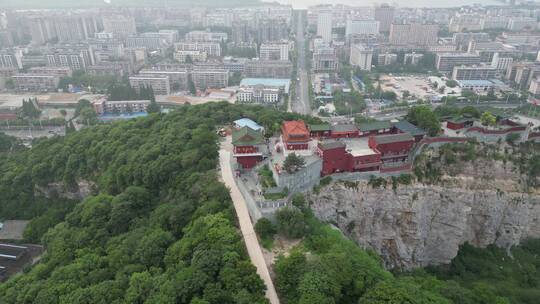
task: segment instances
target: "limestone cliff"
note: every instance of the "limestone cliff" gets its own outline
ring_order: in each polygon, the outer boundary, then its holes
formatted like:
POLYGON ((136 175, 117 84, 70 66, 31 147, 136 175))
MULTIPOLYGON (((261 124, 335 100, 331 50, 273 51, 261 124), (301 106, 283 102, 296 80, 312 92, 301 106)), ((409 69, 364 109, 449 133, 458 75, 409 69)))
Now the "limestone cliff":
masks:
POLYGON ((482 247, 492 244, 508 248, 529 237, 540 238, 540 193, 519 191, 519 178, 513 175, 513 169, 502 166, 486 166, 482 172, 471 171, 470 166, 462 175, 450 176, 446 175, 437 185, 426 185, 416 182, 410 185, 399 185, 395 190, 391 187, 374 189, 367 181, 349 182, 335 182, 321 190, 318 194, 311 192, 308 196, 315 214, 322 220, 334 223, 349 237, 363 247, 374 249, 382 256, 388 268, 404 268, 449 263, 456 255, 460 245, 466 242, 482 247), (496 171, 501 171, 498 179, 493 178, 496 171))

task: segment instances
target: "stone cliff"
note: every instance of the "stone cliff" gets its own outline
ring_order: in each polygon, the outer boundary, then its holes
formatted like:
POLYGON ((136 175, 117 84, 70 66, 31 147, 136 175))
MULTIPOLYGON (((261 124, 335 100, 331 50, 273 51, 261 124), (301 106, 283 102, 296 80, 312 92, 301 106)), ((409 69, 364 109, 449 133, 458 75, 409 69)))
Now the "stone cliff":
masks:
POLYGON ((442 180, 435 185, 426 185, 415 181, 410 185, 400 185, 395 189, 389 184, 387 188, 373 188, 367 181, 349 182, 335 182, 315 193, 307 194, 314 212, 321 220, 335 224, 349 237, 363 247, 375 249, 383 258, 388 268, 406 268, 449 263, 457 254, 460 245, 466 242, 482 247, 492 244, 505 248, 509 248, 527 238, 540 238, 540 194, 536 192, 526 192, 519 189, 519 179, 511 168, 506 168, 501 163, 500 166, 485 166, 483 171, 468 167, 459 174, 454 176, 445 175, 442 180))

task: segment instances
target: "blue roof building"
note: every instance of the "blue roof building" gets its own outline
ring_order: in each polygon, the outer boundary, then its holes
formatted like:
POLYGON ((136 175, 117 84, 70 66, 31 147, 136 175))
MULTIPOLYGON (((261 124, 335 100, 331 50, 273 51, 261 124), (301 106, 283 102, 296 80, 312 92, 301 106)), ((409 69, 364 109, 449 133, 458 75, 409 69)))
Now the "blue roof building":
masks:
POLYGON ((238 128, 248 127, 254 130, 258 131, 263 129, 263 127, 258 124, 254 121, 248 118, 242 118, 235 121, 234 122, 235 126, 238 128))

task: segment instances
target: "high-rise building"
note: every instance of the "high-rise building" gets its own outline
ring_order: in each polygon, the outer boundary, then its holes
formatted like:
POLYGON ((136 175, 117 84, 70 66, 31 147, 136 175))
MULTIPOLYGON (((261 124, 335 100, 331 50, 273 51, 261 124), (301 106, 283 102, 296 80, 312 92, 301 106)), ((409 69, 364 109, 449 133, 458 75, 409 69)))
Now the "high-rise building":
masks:
POLYGON ((370 71, 372 66, 373 50, 366 47, 360 44, 351 45, 350 62, 352 66, 358 67, 362 70, 370 71))
POLYGON ((102 19, 104 31, 107 32, 113 33, 114 38, 120 39, 124 39, 131 35, 136 34, 137 32, 134 18, 132 16, 116 15, 103 15, 102 19))
POLYGON ((185 39, 186 41, 199 42, 218 42, 218 43, 227 41, 228 39, 228 34, 224 32, 220 32, 200 31, 192 31, 187 33, 186 32, 185 39))
POLYGON ((390 29, 390 33, 389 42, 394 45, 416 45, 427 46, 436 44, 438 40, 438 32, 439 28, 437 24, 422 24, 418 23, 400 24, 393 23, 390 29))
POLYGON ((289 60, 289 44, 286 42, 279 42, 273 43, 268 42, 268 43, 261 43, 259 54, 260 52, 259 58, 262 60, 289 60))
POLYGON ((379 29, 380 31, 384 32, 388 32, 390 29, 392 23, 393 23, 395 11, 395 8, 386 4, 382 4, 384 5, 378 6, 376 7, 374 11, 374 18, 375 20, 380 22, 379 29))
POLYGON ((203 90, 211 88, 216 89, 223 88, 227 87, 228 83, 228 71, 224 69, 204 68, 195 68, 191 73, 192 80, 196 88, 200 90, 203 90))
POLYGON ((325 43, 330 43, 332 40, 332 13, 330 12, 321 12, 318 14, 317 25, 317 36, 321 37, 325 43))
POLYGON ((377 65, 389 65, 393 64, 397 62, 397 54, 391 53, 383 53, 377 55, 377 65))
POLYGON ((257 41, 260 43, 271 41, 280 41, 288 38, 288 26, 285 20, 281 19, 263 19, 258 21, 257 28, 257 41))
POLYGON ((502 56, 498 53, 496 53, 493 57, 491 64, 491 66, 495 68, 499 71, 505 71, 507 70, 509 65, 512 64, 513 60, 513 58, 512 57, 508 57, 502 56))
POLYGON ((338 68, 338 60, 335 49, 333 47, 326 45, 316 48, 313 54, 313 70, 317 72, 322 71, 336 71, 338 68))
POLYGON ((403 64, 410 65, 417 65, 424 56, 424 54, 420 54, 416 53, 412 52, 414 53, 410 53, 404 54, 403 63, 403 64))

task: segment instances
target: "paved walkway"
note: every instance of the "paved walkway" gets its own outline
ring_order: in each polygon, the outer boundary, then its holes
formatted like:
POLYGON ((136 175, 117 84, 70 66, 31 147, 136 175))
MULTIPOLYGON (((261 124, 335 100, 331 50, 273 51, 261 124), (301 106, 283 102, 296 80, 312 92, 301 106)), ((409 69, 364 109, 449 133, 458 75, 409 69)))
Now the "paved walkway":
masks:
POLYGON ((246 203, 235 181, 231 166, 231 152, 227 151, 222 148, 219 153, 220 155, 220 165, 222 178, 225 184, 230 189, 230 193, 239 221, 240 227, 246 246, 251 261, 256 267, 258 274, 264 282, 267 288, 266 292, 266 296, 269 300, 271 304, 279 304, 279 300, 264 259, 264 257, 261 249, 251 221, 246 203))

